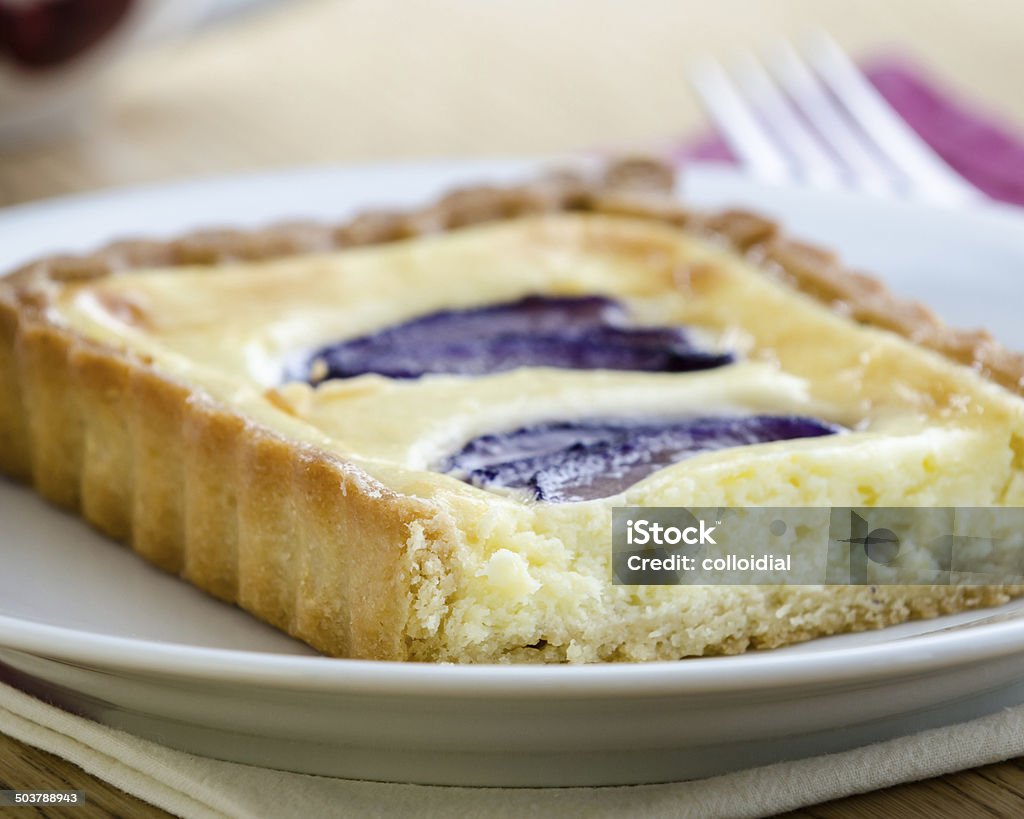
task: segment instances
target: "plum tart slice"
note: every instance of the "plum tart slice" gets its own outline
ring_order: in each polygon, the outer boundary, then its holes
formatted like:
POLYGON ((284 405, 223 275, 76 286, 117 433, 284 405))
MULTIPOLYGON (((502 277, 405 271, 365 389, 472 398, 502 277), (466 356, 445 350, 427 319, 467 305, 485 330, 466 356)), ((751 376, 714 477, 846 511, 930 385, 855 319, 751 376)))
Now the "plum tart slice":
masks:
POLYGON ((772 223, 745 213, 688 213, 666 193, 663 169, 636 162, 616 165, 599 179, 562 173, 520 187, 461 190, 416 213, 367 214, 340 228, 296 224, 253 233, 204 233, 165 243, 121 242, 87 257, 42 260, 0 281, 0 470, 25 481, 162 568, 337 657, 453 662, 583 662, 668 659, 746 651, 1002 602, 1023 591, 1018 586, 617 586, 611 572, 611 513, 614 506, 1019 506, 1024 504, 1024 362, 983 335, 953 331, 918 305, 897 300, 872 279, 843 270, 830 255, 783 238, 772 223))

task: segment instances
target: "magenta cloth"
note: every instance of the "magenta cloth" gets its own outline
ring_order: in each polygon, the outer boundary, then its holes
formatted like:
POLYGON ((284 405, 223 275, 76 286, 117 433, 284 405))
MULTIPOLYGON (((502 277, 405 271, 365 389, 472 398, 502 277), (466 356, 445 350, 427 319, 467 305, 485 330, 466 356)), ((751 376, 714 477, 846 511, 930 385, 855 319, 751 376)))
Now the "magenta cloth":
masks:
MULTIPOLYGON (((887 58, 868 62, 864 68, 866 76, 891 105, 943 159, 966 179, 992 198, 1024 206, 1024 135, 1004 122, 944 90, 916 66, 903 59, 887 58)), ((684 145, 677 155, 680 160, 693 159, 735 161, 726 144, 715 134, 684 145)))

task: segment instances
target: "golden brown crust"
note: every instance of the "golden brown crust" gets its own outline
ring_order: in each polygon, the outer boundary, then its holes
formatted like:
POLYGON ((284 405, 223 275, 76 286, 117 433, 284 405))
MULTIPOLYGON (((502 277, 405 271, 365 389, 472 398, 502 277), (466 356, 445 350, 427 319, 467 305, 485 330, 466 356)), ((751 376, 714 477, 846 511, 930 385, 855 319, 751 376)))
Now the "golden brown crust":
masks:
POLYGON ((31 479, 31 470, 28 423, 25 414, 22 389, 19 376, 16 355, 20 324, 17 305, 5 299, 0 288, 0 471, 20 480, 27 481, 31 479))
MULTIPOLYGON (((453 192, 427 208, 407 213, 369 213, 335 229, 307 223, 281 225, 258 231, 205 231, 166 242, 120 241, 88 256, 50 258, 31 263, 0 282, 0 472, 33 483, 42 496, 80 513, 101 531, 126 542, 149 560, 335 656, 401 660, 413 656, 406 629, 415 569, 409 546, 413 527, 430 528, 432 541, 443 549, 448 524, 434 505, 391 492, 333 455, 289 442, 154 370, 146 360, 81 338, 48 321, 45 308, 61 283, 96 278, 135 268, 258 259, 384 242, 515 216, 558 211, 589 211, 647 217, 721 238, 804 292, 860 321, 888 329, 980 371, 1008 388, 1024 393, 1024 356, 1006 351, 985 334, 950 330, 922 306, 896 298, 874 279, 843 270, 832 255, 782 237, 774 223, 741 211, 705 216, 683 209, 667 195, 672 175, 655 162, 633 161, 616 163, 598 181, 563 172, 517 188, 479 187, 453 192)), ((979 590, 970 605, 1000 603, 1006 594, 996 588, 979 590)))

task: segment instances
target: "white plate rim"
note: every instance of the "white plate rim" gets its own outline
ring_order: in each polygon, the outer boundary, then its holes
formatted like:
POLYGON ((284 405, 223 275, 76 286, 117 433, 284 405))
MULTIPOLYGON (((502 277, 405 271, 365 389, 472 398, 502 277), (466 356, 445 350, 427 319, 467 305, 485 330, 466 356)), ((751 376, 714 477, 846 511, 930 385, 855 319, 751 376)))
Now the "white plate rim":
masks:
POLYGON ((864 683, 884 678, 917 674, 1017 654, 1024 648, 1024 618, 917 635, 879 644, 838 648, 804 653, 749 652, 735 656, 692 658, 680 661, 567 665, 438 664, 313 657, 200 647, 98 634, 0 615, 0 646, 61 661, 171 678, 250 684, 354 694, 409 694, 420 696, 500 695, 521 698, 573 698, 583 696, 644 696, 755 691, 772 688, 835 683, 864 683))

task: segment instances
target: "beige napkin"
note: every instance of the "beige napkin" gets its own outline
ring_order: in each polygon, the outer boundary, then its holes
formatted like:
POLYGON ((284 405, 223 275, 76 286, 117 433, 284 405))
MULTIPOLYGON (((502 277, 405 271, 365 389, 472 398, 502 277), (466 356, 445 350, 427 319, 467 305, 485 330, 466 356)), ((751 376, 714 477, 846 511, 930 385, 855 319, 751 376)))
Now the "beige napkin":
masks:
POLYGON ((1015 707, 977 720, 832 755, 773 765, 697 781, 629 787, 553 789, 487 789, 388 784, 305 776, 213 760, 179 752, 72 715, 0 683, 0 732, 73 762, 91 774, 167 811, 186 817, 274 817, 278 819, 337 816, 386 817, 514 817, 540 815, 568 817, 752 817, 763 816, 853 794, 1003 760, 1024 753, 1024 706, 1015 707))

